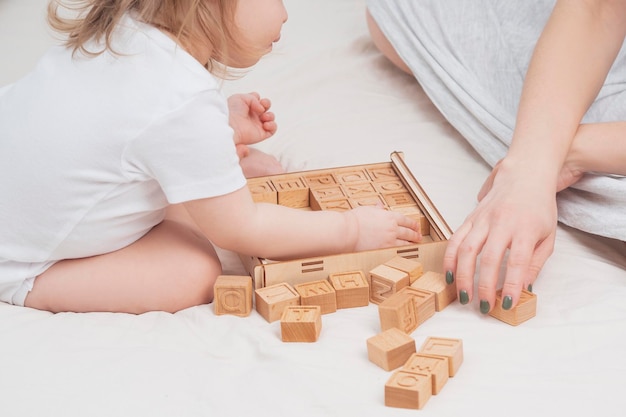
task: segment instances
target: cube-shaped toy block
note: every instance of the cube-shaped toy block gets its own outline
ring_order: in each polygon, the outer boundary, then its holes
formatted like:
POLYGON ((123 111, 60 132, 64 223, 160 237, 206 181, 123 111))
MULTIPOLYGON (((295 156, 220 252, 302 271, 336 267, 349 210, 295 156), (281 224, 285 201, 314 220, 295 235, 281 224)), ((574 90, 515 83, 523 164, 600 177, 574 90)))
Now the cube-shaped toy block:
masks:
POLYGON ((448 359, 448 372, 450 377, 454 376, 463 362, 463 354, 462 339, 455 339, 434 337, 428 337, 418 352, 434 356, 444 357, 448 359))
POLYGON ((407 206, 393 207, 389 208, 393 211, 401 213, 408 217, 415 219, 419 223, 420 227, 420 231, 423 236, 427 236, 430 235, 430 224, 428 220, 421 211, 417 205, 409 205, 407 206))
POLYGON ((310 201, 310 206, 312 210, 322 210, 325 202, 341 200, 346 200, 347 196, 341 186, 337 185, 332 186, 315 188, 311 188, 309 197, 310 201))
POLYGON ((257 312, 269 322, 273 322, 281 318, 283 311, 286 306, 294 305, 296 306, 300 305, 300 296, 294 288, 289 283, 281 283, 270 286, 256 289, 255 294, 255 303, 257 312))
POLYGON ((367 306, 369 303, 369 287, 367 279, 362 271, 353 271, 349 272, 330 274, 329 280, 336 293, 336 305, 338 309, 367 306))
POLYGON ((300 296, 300 302, 302 306, 320 306, 321 310, 321 314, 326 314, 336 312, 337 308, 336 293, 334 289, 328 280, 320 280, 295 285, 296 290, 300 296))
POLYGON ((430 375, 422 373, 400 369, 393 373, 385 385, 385 405, 391 407, 411 409, 422 409, 426 403, 432 396, 432 384, 430 375))
POLYGON ((435 312, 435 294, 431 292, 409 287, 405 287, 379 304, 379 316, 382 331, 394 327, 408 334, 412 333, 415 329, 429 318, 433 316, 435 312))
POLYGON ((367 339, 367 343, 368 359, 375 364, 387 371, 395 369, 405 364, 409 357, 416 352, 416 347, 415 340, 405 333, 395 328, 391 328, 367 339))
POLYGON ((346 195, 350 198, 356 198, 376 196, 379 194, 371 182, 355 182, 342 185, 343 190, 344 190, 346 195))
POLYGON ((410 193, 406 191, 397 192, 393 193, 383 194, 383 197, 387 205, 392 208, 406 206, 412 206, 416 205, 416 201, 410 193))
POLYGON ((398 178, 386 181, 379 181, 373 183, 377 191, 382 194, 394 193, 403 192, 408 192, 402 181, 398 178))
POLYGON ((382 264, 369 271, 370 301, 374 303, 379 304, 387 298, 401 289, 408 286, 410 281, 408 273, 396 269, 383 264, 382 264))
POLYGON ((248 187, 251 193, 252 197, 255 202, 264 202, 268 203, 277 204, 278 202, 278 194, 276 190, 270 181, 266 179, 260 178, 252 178, 247 180, 248 187))
POLYGON ((370 179, 366 172, 362 169, 356 168, 349 168, 343 169, 336 170, 333 174, 338 184, 345 184, 365 182, 369 181, 370 179))
POLYGON ((409 283, 411 284, 420 277, 423 273, 423 267, 422 263, 418 261, 405 258, 401 256, 397 256, 384 263, 386 265, 393 268, 404 272, 409 275, 409 283))
POLYGON ((411 287, 429 291, 435 293, 435 303, 436 311, 441 311, 457 298, 456 284, 448 284, 446 283, 444 274, 431 271, 427 271, 411 285, 411 287))
POLYGON ((283 342, 314 342, 318 340, 321 330, 322 325, 321 318, 321 311, 319 306, 286 306, 281 317, 281 338, 283 342))
POLYGON ((423 353, 414 353, 409 358, 404 365, 402 369, 416 372, 430 374, 432 381, 432 392, 434 395, 438 394, 449 379, 448 364, 448 359, 444 357, 428 355, 423 353))
POLYGON ((374 195, 354 197, 349 199, 350 203, 353 207, 372 206, 379 206, 384 208, 388 207, 384 199, 378 194, 374 194, 374 195))
POLYGON ((286 176, 280 176, 271 180, 273 185, 277 191, 278 195, 278 204, 294 208, 300 208, 309 207, 309 189, 302 178, 286 176))
POLYGON ((330 200, 322 202, 319 202, 320 210, 341 211, 339 212, 350 210, 353 208, 349 200, 347 199, 340 199, 338 200, 330 200))
POLYGON ((367 172, 371 180, 375 182, 384 182, 392 180, 398 179, 398 175, 391 165, 387 163, 377 165, 366 168, 366 172, 367 172))
POLYGON ((312 189, 326 187, 336 185, 337 183, 332 173, 326 173, 304 174, 304 180, 307 186, 312 189))
POLYGON ((522 290, 518 304, 509 310, 504 310, 502 307, 502 288, 496 292, 496 304, 489 314, 494 317, 510 325, 516 326, 530 319, 536 315, 537 298, 535 294, 526 290, 522 290))
POLYGON ((252 308, 252 280, 250 276, 220 275, 216 280, 214 286, 214 311, 216 315, 224 315, 226 314, 244 317, 250 315, 252 308))

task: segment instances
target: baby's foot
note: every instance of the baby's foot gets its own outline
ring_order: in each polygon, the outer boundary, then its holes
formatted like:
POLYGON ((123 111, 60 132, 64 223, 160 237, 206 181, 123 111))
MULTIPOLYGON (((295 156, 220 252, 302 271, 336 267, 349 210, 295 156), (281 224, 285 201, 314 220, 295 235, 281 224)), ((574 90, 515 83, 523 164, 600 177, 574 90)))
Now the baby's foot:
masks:
POLYGON ((285 173, 285 171, 279 161, 273 156, 251 147, 249 147, 246 156, 240 159, 240 165, 246 178, 251 178, 285 173))

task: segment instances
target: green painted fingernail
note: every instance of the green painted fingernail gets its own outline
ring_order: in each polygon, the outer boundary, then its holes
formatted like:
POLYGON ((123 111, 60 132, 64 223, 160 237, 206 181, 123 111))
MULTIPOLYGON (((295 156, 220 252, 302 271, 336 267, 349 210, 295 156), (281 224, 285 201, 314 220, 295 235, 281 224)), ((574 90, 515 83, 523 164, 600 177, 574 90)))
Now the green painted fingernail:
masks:
POLYGON ((512 297, 507 295, 503 298, 502 307, 505 310, 509 310, 512 306, 512 297))
POLYGON ((529 284, 527 288, 527 289, 529 292, 533 292, 533 288, 532 284, 529 284))
POLYGON ((449 285, 453 283, 454 281, 454 276, 452 272, 453 271, 447 271, 446 274, 446 283, 449 285))
POLYGON ((489 312, 490 308, 489 302, 485 300, 481 300, 480 303, 480 311, 482 314, 486 314, 489 312))
POLYGON ((462 289, 459 293, 459 300, 462 305, 464 305, 468 303, 469 301, 469 297, 467 291, 463 290, 462 289))

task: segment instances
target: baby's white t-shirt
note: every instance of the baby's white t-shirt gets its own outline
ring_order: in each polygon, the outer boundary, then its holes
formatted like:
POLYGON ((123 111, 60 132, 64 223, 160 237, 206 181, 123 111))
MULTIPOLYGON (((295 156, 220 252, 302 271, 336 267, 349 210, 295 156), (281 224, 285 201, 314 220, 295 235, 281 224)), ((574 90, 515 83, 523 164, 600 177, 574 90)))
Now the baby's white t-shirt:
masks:
MULTIPOLYGON (((196 60, 162 32, 126 16, 115 34, 113 47, 117 54, 107 52, 91 57, 58 46, 44 55, 34 70, 19 81, 0 90, 0 301, 21 305, 35 278, 57 260, 91 256, 117 250, 137 240, 163 219, 166 206, 170 204, 227 194, 245 186, 228 119, 227 101, 219 89, 219 82, 196 60)), ((88 48, 102 48, 94 42, 88 48)))

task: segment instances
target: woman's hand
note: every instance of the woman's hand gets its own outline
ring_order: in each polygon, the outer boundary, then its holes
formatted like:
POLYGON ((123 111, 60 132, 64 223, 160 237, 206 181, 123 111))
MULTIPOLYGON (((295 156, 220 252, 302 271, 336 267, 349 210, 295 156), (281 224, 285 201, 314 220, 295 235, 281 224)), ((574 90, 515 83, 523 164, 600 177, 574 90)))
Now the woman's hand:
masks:
POLYGON ((478 294, 481 312, 486 313, 493 308, 502 264, 506 257, 503 290, 503 308, 510 309, 517 304, 522 290, 534 282, 543 266, 553 251, 557 222, 556 193, 552 181, 546 181, 544 173, 528 164, 522 165, 504 160, 495 166, 479 193, 479 204, 450 239, 444 257, 444 267, 449 282, 456 279, 460 302, 467 305, 474 297, 474 278, 480 254, 480 266, 478 276, 478 294))

